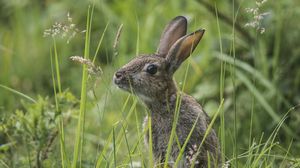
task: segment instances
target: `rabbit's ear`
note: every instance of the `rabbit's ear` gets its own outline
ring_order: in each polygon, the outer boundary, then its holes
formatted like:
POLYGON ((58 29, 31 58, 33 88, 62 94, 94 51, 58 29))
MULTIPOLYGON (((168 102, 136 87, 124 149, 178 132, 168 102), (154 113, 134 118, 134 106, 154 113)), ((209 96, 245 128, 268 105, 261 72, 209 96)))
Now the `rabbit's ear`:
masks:
POLYGON ((184 60, 185 60, 189 57, 196 47, 201 39, 205 31, 204 29, 200 29, 190 34, 183 37, 176 41, 176 42, 171 48, 168 53, 166 57, 166 59, 169 65, 167 66, 170 73, 174 73, 184 60))
POLYGON ((166 56, 166 55, 173 44, 180 38, 185 35, 186 35, 187 27, 187 20, 185 17, 181 16, 177 16, 165 27, 164 31, 161 36, 159 45, 157 50, 157 54, 162 56, 166 56))

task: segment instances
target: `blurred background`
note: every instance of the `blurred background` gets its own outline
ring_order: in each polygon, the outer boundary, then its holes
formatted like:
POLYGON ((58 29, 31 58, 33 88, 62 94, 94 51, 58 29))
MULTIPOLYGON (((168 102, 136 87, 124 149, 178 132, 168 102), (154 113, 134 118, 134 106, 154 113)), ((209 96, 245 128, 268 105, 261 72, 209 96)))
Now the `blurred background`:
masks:
MULTIPOLYGON (((136 114, 127 118, 131 106, 124 106, 126 100, 134 103, 133 96, 128 99, 128 94, 115 88, 111 82, 114 72, 120 67, 138 54, 145 53, 153 53, 156 49, 163 28, 174 17, 180 15, 186 16, 189 21, 188 33, 201 28, 206 28, 205 35, 194 53, 174 76, 181 88, 186 69, 188 74, 184 91, 197 99, 210 116, 214 115, 220 105, 221 99, 224 98, 224 106, 214 126, 221 137, 222 114, 224 116, 225 136, 222 140, 225 145, 225 155, 229 160, 235 153, 240 154, 249 151, 251 144, 264 142, 269 138, 283 116, 287 113, 287 117, 273 140, 280 143, 274 149, 274 155, 286 155, 296 158, 300 156, 300 112, 299 108, 300 100, 300 1, 290 0, 268 1, 222 0, 192 0, 188 1, 172 0, 97 0, 93 1, 51 0, 0 0, 0 121, 2 126, 0 130, 0 158, 6 165, 14 167, 32 161, 36 152, 46 150, 43 165, 58 166, 60 157, 59 150, 59 138, 55 138, 57 134, 55 122, 50 121, 56 116, 51 64, 51 54, 53 55, 54 39, 58 58, 62 89, 61 102, 63 109, 61 113, 68 114, 65 130, 66 151, 72 154, 72 149, 79 106, 82 66, 70 60, 70 56, 83 56, 84 52, 86 21, 88 6, 94 5, 94 10, 91 31, 90 54, 92 58, 95 54, 102 35, 103 39, 94 64, 102 68, 103 73, 89 82, 88 105, 86 115, 84 157, 87 167, 94 162, 98 153, 102 151, 105 143, 115 125, 124 120, 128 125, 129 144, 134 144, 140 138, 135 131, 141 130, 142 119, 147 113, 140 101, 135 108, 136 114), (38 106, 19 95, 9 91, 6 86, 32 98, 38 102, 38 106), (123 25, 116 48, 114 44, 118 30, 123 25), (48 144, 53 147, 44 149, 43 144, 48 144), (21 144, 31 144, 27 148, 21 144), (237 149, 232 148, 233 143, 237 149)), ((242 158, 238 164, 244 165, 242 158)), ((120 153, 121 157, 127 153, 120 153)))

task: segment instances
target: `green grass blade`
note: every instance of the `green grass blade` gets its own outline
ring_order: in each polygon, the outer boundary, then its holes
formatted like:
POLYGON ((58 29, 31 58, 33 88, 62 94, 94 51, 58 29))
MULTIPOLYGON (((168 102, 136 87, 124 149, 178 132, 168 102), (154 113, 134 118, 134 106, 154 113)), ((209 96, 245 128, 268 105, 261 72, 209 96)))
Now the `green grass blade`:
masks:
POLYGON ((55 101, 55 106, 58 113, 59 110, 59 106, 57 98, 56 87, 55 72, 54 73, 53 63, 53 59, 52 50, 50 50, 50 56, 51 70, 52 81, 53 85, 53 89, 55 101))
MULTIPOLYGON (((222 163, 225 163, 225 154, 226 150, 225 145, 226 145, 225 140, 225 115, 222 108, 220 118, 220 131, 221 149, 221 153, 222 159, 221 157, 222 163)), ((225 81, 226 75, 225 77, 226 69, 225 71, 226 67, 225 61, 221 60, 221 64, 220 81, 220 102, 222 101, 224 94, 225 81)), ((221 30, 219 22, 218 13, 218 9, 216 3, 215 4, 215 9, 217 25, 219 42, 220 54, 222 58, 223 56, 223 46, 222 41, 221 30)))
POLYGON ((94 55, 92 62, 94 63, 96 59, 98 53, 100 49, 103 39, 109 25, 109 23, 107 23, 101 36, 99 42, 97 46, 97 48, 94 55))
POLYGON ((0 161, 0 165, 1 165, 6 168, 10 168, 9 167, 1 158, 0 161))
MULTIPOLYGON (((173 144, 173 141, 175 137, 176 133, 176 129, 178 121, 180 111, 182 95, 180 92, 178 92, 176 98, 176 102, 174 114, 174 118, 173 119, 171 132, 170 137, 168 143, 167 151, 166 153, 164 165, 163 167, 166 168, 168 167, 168 162, 171 152, 173 144)), ((184 77, 183 84, 181 89, 181 93, 184 90, 187 78, 189 68, 190 64, 189 62, 185 72, 184 77)), ((173 113, 172 111, 171 113, 173 113)))
MULTIPOLYGON (((124 131, 120 130, 117 135, 115 140, 116 144, 115 152, 118 153, 120 147, 122 143, 122 140, 123 132, 124 131)), ((134 110, 136 107, 137 103, 137 99, 134 99, 134 100, 130 109, 125 119, 123 120, 128 121, 132 114, 133 114, 134 110)), ((125 129, 127 129, 128 125, 127 123, 123 125, 125 129)), ((109 159, 111 159, 112 153, 111 153, 108 158, 109 159)), ((119 121, 122 122, 124 121, 119 121)), ((111 164, 110 167, 112 166, 111 164)))
POLYGON ((131 153, 128 141, 127 134, 126 130, 122 124, 123 134, 124 132, 124 137, 126 144, 126 148, 127 148, 130 161, 131 168, 132 166, 133 168, 132 159, 131 153))
MULTIPOLYGON (((69 166, 69 162, 67 158, 67 155, 65 149, 65 140, 63 120, 63 115, 61 114, 58 122, 58 127, 60 142, 60 148, 61 160, 61 164, 62 168, 63 168, 67 167, 65 161, 67 161, 67 165, 69 166)), ((50 50, 50 54, 51 70, 52 81, 53 85, 54 95, 56 111, 59 112, 60 109, 59 108, 58 100, 56 90, 55 74, 53 66, 53 59, 52 50, 50 50)))
POLYGON ((24 98, 27 100, 28 100, 34 103, 37 103, 36 100, 35 100, 29 96, 22 93, 16 90, 1 84, 0 83, 0 87, 15 94, 24 98))
POLYGON ((137 21, 137 33, 136 46, 136 50, 135 54, 138 55, 139 53, 139 48, 140 34, 140 27, 139 22, 137 17, 136 15, 137 21))
POLYGON ((238 67, 244 70, 249 73, 263 85, 265 86, 265 88, 271 92, 276 93, 279 97, 284 103, 287 107, 290 107, 291 105, 282 95, 281 93, 277 91, 276 87, 267 79, 264 77, 262 73, 256 70, 248 64, 244 62, 237 59, 235 59, 235 65, 234 63, 234 59, 223 53, 223 54, 217 52, 214 54, 214 58, 215 57, 226 62, 230 64, 238 67))
MULTIPOLYGON (((85 116, 86 106, 87 86, 87 81, 88 77, 87 68, 86 64, 83 65, 82 78, 81 96, 80 105, 80 110, 79 115, 77 128, 76 133, 76 137, 74 149, 74 153, 72 165, 72 168, 76 168, 77 166, 77 161, 79 160, 81 164, 82 148, 83 139, 84 131, 84 126, 85 116)), ((88 10, 86 27, 86 31, 84 57, 85 59, 89 59, 89 45, 90 41, 91 21, 92 16, 90 12, 90 8, 89 6, 88 10)))
POLYGON ((54 48, 52 49, 54 49, 55 63, 56 74, 57 80, 57 84, 59 93, 63 92, 62 91, 61 86, 60 71, 59 65, 58 56, 57 50, 55 37, 53 37, 53 44, 54 48))
POLYGON ((293 139, 291 140, 285 155, 282 162, 279 167, 284 167, 283 164, 284 162, 283 161, 287 160, 287 157, 290 151, 291 147, 293 143, 293 139))
MULTIPOLYGON (((237 70, 236 73, 237 76, 239 80, 241 80, 246 86, 249 90, 255 97, 262 106, 271 117, 273 118, 274 122, 279 122, 280 120, 280 119, 279 115, 275 112, 271 106, 266 100, 263 96, 257 89, 250 81, 241 71, 237 70)), ((291 135, 294 135, 291 129, 289 128, 285 125, 283 125, 284 130, 291 135)))
POLYGON ((115 127, 113 127, 113 162, 114 160, 113 164, 114 162, 114 167, 118 166, 117 165, 117 161, 116 158, 117 160, 116 153, 116 142, 115 131, 115 127))
POLYGON ((202 146, 205 141, 206 138, 212 129, 213 124, 215 123, 216 119, 220 112, 223 107, 224 103, 224 99, 223 99, 220 104, 210 123, 207 128, 202 140, 201 143, 198 148, 198 153, 199 151, 199 150, 202 146))
POLYGON ((199 114, 195 121, 185 141, 181 148, 178 156, 175 162, 174 167, 178 167, 179 162, 181 159, 183 155, 188 142, 189 142, 189 140, 195 128, 197 123, 200 116, 199 114))
POLYGON ((111 142, 113 137, 113 133, 111 130, 111 132, 107 140, 106 139, 106 143, 103 148, 103 149, 98 158, 96 162, 96 166, 94 167, 99 168, 100 168, 100 167, 102 164, 103 159, 107 160, 105 157, 105 155, 110 146, 110 142, 111 142))
POLYGON ((153 162, 154 164, 153 155, 153 148, 152 133, 152 119, 150 113, 148 116, 148 128, 149 144, 149 167, 154 167, 153 162))

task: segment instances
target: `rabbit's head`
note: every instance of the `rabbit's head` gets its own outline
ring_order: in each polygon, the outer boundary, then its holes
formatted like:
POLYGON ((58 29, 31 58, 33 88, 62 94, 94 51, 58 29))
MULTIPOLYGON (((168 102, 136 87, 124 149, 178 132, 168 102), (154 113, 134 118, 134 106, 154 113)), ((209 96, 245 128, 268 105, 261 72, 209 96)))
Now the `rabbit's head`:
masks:
POLYGON ((148 101, 157 100, 157 98, 165 98, 166 94, 171 94, 177 91, 176 85, 173 80, 173 74, 179 67, 184 60, 186 60, 196 47, 199 42, 204 34, 204 30, 200 29, 190 34, 186 35, 187 27, 187 22, 186 18, 182 16, 178 16, 171 21, 166 27, 164 31, 161 36, 160 42, 156 54, 147 54, 141 55, 135 58, 118 70, 115 74, 113 79, 115 84, 120 88, 129 92, 132 92, 138 96, 144 101, 148 101))

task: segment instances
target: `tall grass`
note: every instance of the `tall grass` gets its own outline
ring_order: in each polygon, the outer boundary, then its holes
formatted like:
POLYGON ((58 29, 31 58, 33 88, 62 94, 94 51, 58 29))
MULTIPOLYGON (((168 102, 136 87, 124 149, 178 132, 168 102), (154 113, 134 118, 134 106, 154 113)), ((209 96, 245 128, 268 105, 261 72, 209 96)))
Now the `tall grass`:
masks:
MULTIPOLYGON (((64 168, 66 167, 66 153, 65 149, 64 130, 63 117, 60 117, 60 119, 58 125, 60 144, 60 148, 61 162, 61 166, 64 168)), ((56 86, 56 82, 60 84, 58 85, 61 85, 60 82, 56 81, 55 74, 53 66, 54 66, 53 61, 52 48, 50 51, 50 58, 51 68, 52 80, 54 93, 55 105, 56 111, 59 112, 60 110, 58 102, 58 97, 56 91, 57 93, 56 86)), ((58 61, 55 61, 55 66, 58 67, 59 67, 58 61)), ((56 68, 58 71, 55 72, 59 74, 59 68, 56 68)), ((54 49, 55 51, 53 52, 57 53, 56 47, 54 49)), ((56 53, 56 60, 58 60, 57 55, 56 53)), ((54 45, 56 45, 55 42, 54 40, 54 45)))
MULTIPOLYGON (((146 51, 154 51, 162 28, 175 15, 185 15, 190 16, 191 21, 201 20, 201 22, 192 25, 191 29, 204 26, 207 30, 200 48, 175 76, 176 79, 182 79, 181 91, 203 96, 198 99, 212 118, 206 136, 213 127, 218 131, 222 154, 222 162, 225 166, 229 164, 233 167, 296 167, 300 165, 299 154, 299 135, 297 130, 291 126, 291 121, 297 121, 299 107, 295 105, 297 94, 297 70, 290 70, 289 66, 295 67, 295 63, 286 64, 282 57, 287 49, 292 51, 286 55, 296 55, 299 51, 287 45, 289 33, 283 32, 283 25, 287 26, 293 21, 281 6, 283 1, 275 5, 269 4, 265 8, 272 9, 272 17, 276 18, 276 25, 269 17, 264 24, 272 27, 266 27, 266 35, 258 35, 245 28, 244 31, 254 37, 253 43, 249 43, 235 26, 244 22, 243 8, 250 6, 251 2, 235 0, 229 3, 224 1, 209 3, 214 11, 209 15, 210 10, 199 1, 186 2, 180 1, 152 1, 147 5, 139 1, 130 0, 122 2, 97 2, 86 11, 87 2, 79 2, 75 5, 70 1, 48 3, 58 5, 44 9, 51 14, 56 14, 56 10, 72 6, 71 13, 73 12, 80 26, 85 24, 86 30, 84 44, 80 45, 83 38, 79 37, 67 45, 58 38, 53 38, 50 44, 43 41, 39 25, 34 25, 42 16, 47 25, 52 22, 38 5, 34 5, 34 11, 23 12, 19 7, 11 23, 12 31, 1 25, 0 44, 0 71, 0 109, 1 113, 0 140, 0 167, 17 167, 21 165, 29 167, 35 164, 36 150, 30 146, 35 140, 26 139, 27 146, 22 147, 15 142, 24 142, 18 135, 31 135, 30 131, 13 134, 9 122, 14 123, 19 116, 7 117, 15 113, 15 109, 23 109, 25 115, 30 107, 26 103, 39 104, 38 95, 52 95, 48 101, 54 108, 49 113, 55 111, 55 115, 60 115, 57 124, 58 136, 50 147, 49 158, 40 162, 46 167, 50 162, 59 167, 154 167, 155 162, 153 156, 151 129, 151 117, 148 113, 148 126, 143 130, 141 125, 143 116, 147 115, 147 110, 135 97, 116 90, 111 84, 111 76, 118 67, 126 63, 134 56, 146 51), (95 50, 91 62, 103 66, 103 74, 100 79, 100 84, 93 88, 93 96, 89 92, 89 77, 86 64, 82 67, 81 82, 78 82, 78 70, 64 58, 84 50, 84 58, 89 59, 91 50, 95 50), (69 105, 60 99, 66 88, 80 98, 78 114, 75 109, 67 118, 64 109, 69 105), (120 23, 124 24, 119 43, 117 56, 109 57, 115 53, 111 42, 115 36, 117 27, 120 23), (149 147, 145 148, 143 141, 145 133, 149 135, 149 147), (296 79, 279 76, 284 71, 291 73, 296 79), (34 68, 29 63, 33 60, 40 63, 34 68), (209 83, 208 89, 197 91, 207 83, 209 83), (102 32, 101 36, 94 36, 94 32, 102 32), (44 65, 50 60, 51 67, 44 65), (50 58, 42 55, 48 55, 50 45, 50 58), (100 61, 104 58, 113 62, 100 61), (25 39, 32 34, 32 40, 25 39), (225 18, 229 18, 230 24, 226 22, 225 18), (21 23, 28 23, 23 28, 21 23), (48 84, 48 77, 53 80, 48 84), (207 91, 210 95, 205 98, 207 91), (33 49, 25 52, 27 48, 33 49), (217 86, 216 92, 213 87, 217 86)), ((163 168, 169 166, 171 145, 177 141, 176 128, 180 104, 180 96, 178 96, 171 135, 163 168)), ((179 166, 189 138, 195 126, 195 123, 186 141, 180 147, 180 153, 174 164, 179 166)), ((284 4, 291 7, 298 3, 287 0, 284 4)), ((293 56, 290 60, 297 61, 297 57, 293 56)), ((23 116, 22 120, 27 121, 27 116, 23 116)), ((29 118, 28 121, 33 121, 37 118, 29 118)), ((8 10, 15 8, 7 6, 8 10)))
POLYGON ((36 103, 36 100, 35 100, 29 96, 16 90, 1 84, 0 83, 0 87, 6 90, 15 94, 28 100, 29 101, 33 102, 31 103, 36 103))
MULTIPOLYGON (((75 168, 77 167, 77 163, 79 160, 79 165, 81 168, 82 164, 82 154, 84 139, 85 118, 86 109, 87 83, 88 78, 87 65, 83 64, 82 77, 81 95, 80 104, 80 111, 78 119, 78 123, 76 133, 76 138, 74 146, 74 154, 72 163, 72 167, 75 168)), ((90 47, 90 37, 92 20, 94 8, 94 6, 93 5, 92 10, 89 6, 88 10, 86 26, 85 47, 84 53, 84 57, 85 59, 89 59, 90 47)))
MULTIPOLYGON (((225 163, 225 156, 226 150, 225 143, 225 115, 222 106, 220 116, 220 124, 219 135, 221 151, 221 157, 222 163, 225 163)), ((224 100, 224 93, 226 69, 225 70, 226 66, 225 61, 221 60, 220 71, 220 93, 220 102, 224 100)), ((217 28, 218 32, 219 43, 220 53, 222 57, 223 55, 223 46, 221 38, 222 37, 221 32, 220 23, 219 25, 218 11, 216 3, 215 4, 215 11, 217 28)))

